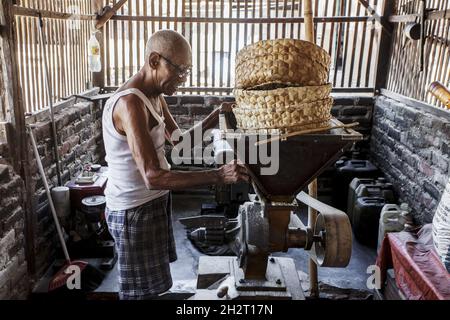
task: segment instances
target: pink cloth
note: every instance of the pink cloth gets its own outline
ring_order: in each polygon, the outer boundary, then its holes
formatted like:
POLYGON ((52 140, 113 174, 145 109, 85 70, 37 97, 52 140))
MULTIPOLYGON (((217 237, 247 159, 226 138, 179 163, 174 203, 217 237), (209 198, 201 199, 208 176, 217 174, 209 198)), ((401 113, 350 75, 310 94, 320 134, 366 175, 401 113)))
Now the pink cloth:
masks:
POLYGON ((435 250, 432 241, 431 224, 427 224, 416 232, 410 232, 388 233, 384 239, 377 260, 377 264, 381 270, 381 280, 384 284, 387 269, 394 268, 396 284, 408 300, 450 300, 450 275, 445 268, 435 250))

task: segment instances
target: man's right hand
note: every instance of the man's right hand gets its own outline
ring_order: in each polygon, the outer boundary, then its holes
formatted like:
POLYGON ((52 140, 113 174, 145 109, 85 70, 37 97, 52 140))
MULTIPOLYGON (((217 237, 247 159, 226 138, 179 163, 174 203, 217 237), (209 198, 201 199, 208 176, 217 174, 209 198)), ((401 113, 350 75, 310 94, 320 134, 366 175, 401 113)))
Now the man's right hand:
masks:
POLYGON ((233 161, 219 168, 219 172, 220 182, 223 184, 233 184, 242 181, 248 182, 249 181, 249 177, 248 172, 245 166, 239 163, 235 160, 233 160, 233 161))

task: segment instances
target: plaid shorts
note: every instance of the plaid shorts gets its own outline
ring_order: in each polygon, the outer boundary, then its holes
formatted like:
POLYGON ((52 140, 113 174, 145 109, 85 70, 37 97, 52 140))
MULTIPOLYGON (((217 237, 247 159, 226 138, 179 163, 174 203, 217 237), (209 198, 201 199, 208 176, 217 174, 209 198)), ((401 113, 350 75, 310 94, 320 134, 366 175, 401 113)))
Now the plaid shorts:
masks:
POLYGON ((171 196, 169 192, 166 195, 148 202, 138 207, 127 210, 113 211, 106 208, 106 217, 109 230, 115 241, 118 254, 119 286, 119 298, 126 300, 133 299, 140 300, 153 298, 159 294, 168 290, 172 285, 169 262, 174 262, 177 258, 171 218, 171 196))

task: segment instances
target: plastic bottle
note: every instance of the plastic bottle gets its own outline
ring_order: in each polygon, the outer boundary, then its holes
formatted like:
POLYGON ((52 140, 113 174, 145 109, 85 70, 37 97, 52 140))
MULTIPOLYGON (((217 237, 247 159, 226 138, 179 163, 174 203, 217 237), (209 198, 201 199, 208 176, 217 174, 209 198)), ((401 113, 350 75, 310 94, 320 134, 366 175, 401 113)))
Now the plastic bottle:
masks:
POLYGON ((100 54, 100 45, 96 37, 94 33, 96 32, 92 33, 88 43, 88 58, 89 70, 92 72, 100 72, 102 67, 101 65, 100 54))

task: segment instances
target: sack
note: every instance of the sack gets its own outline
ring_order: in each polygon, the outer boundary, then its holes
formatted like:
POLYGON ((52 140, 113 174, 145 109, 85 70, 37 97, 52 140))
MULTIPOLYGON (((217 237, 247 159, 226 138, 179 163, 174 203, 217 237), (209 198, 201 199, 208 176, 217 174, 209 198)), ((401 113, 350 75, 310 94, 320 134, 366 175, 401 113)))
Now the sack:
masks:
POLYGON ((432 221, 433 241, 434 246, 436 250, 448 272, 450 272, 450 179, 446 186, 440 202, 437 209, 432 221))

